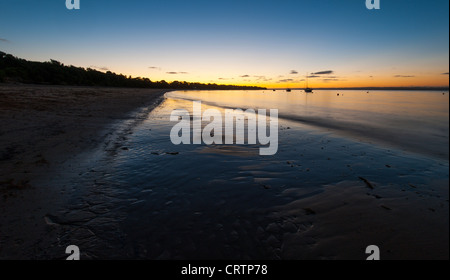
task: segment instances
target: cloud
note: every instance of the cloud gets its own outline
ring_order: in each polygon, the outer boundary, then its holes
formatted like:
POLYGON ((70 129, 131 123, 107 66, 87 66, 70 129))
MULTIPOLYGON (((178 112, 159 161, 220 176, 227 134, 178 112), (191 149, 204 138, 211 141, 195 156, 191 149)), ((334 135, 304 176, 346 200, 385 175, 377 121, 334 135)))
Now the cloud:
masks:
POLYGON ((0 38, 0 42, 2 42, 9 43, 10 41, 4 38, 0 38))
POLYGON ((269 81, 273 79, 269 78, 265 77, 267 76, 252 76, 257 79, 255 80, 258 81, 269 81))
POLYGON ((320 78, 320 76, 316 75, 312 75, 308 76, 308 78, 320 78))
POLYGON ((224 78, 220 77, 222 78, 218 78, 218 80, 234 80, 234 78, 224 78))
POLYGON ((149 69, 156 70, 161 70, 161 68, 159 67, 153 66, 148 67, 149 69))
POLYGON ((345 81, 345 80, 337 78, 325 78, 327 79, 322 79, 323 82, 328 83, 326 82, 337 81, 345 81))
POLYGON ((249 75, 243 75, 239 77, 243 78, 247 78, 251 76, 249 75))
POLYGON ((97 70, 106 71, 110 71, 110 69, 106 67, 102 66, 104 67, 94 66, 92 65, 89 67, 97 70))
POLYGON ((166 72, 166 74, 176 75, 179 74, 188 74, 188 72, 176 72, 170 71, 172 72, 166 72))
POLYGON ((411 78, 416 76, 410 75, 396 75, 393 77, 398 78, 411 78))
POLYGON ((449 72, 445 72, 447 73, 442 73, 442 75, 449 75, 449 72))
POLYGON ((283 83, 292 82, 295 80, 291 79, 281 79, 283 80, 279 80, 278 83, 283 83))
POLYGON ((299 73, 295 70, 291 70, 290 74, 297 74, 299 73))
POLYGON ((323 71, 312 73, 312 75, 327 75, 332 74, 335 72, 331 70, 325 70, 327 71, 323 71))

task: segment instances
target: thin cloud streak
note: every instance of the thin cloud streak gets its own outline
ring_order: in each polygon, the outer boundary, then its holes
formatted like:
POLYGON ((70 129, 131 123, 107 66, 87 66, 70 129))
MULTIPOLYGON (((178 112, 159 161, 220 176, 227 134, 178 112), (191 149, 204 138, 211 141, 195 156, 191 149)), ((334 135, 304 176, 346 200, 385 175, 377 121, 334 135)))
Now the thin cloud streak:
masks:
POLYGON ((332 74, 335 72, 331 70, 324 70, 326 71, 321 71, 313 73, 311 74, 314 75, 327 75, 332 74))

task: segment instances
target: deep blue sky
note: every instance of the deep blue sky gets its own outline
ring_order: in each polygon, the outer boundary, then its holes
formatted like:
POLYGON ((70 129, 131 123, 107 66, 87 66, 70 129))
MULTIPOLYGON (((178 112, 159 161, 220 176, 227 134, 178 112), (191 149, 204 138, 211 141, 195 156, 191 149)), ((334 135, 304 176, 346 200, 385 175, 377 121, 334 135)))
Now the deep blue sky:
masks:
POLYGON ((65 0, 0 0, 0 50, 28 59, 43 61, 53 59, 78 66, 108 69, 115 72, 148 77, 154 80, 179 80, 232 83, 260 83, 271 85, 290 83, 299 84, 306 72, 332 70, 333 74, 315 79, 317 83, 326 83, 331 86, 342 85, 448 85, 448 75, 441 75, 449 70, 449 0, 381 0, 381 10, 366 10, 365 0, 344 0, 212 1, 163 0, 157 1, 81 0, 81 9, 69 11, 65 6, 65 0), (300 74, 289 74, 293 69, 300 74))

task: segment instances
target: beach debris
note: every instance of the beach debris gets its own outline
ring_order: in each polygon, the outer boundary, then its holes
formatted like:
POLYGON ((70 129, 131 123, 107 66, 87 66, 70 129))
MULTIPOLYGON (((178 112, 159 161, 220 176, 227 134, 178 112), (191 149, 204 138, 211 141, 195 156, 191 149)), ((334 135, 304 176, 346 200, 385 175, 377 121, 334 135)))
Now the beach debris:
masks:
POLYGON ((379 206, 386 210, 392 210, 392 209, 384 205, 379 206))
POLYGON ((434 212, 437 211, 433 208, 427 208, 431 211, 434 212))
POLYGON ((52 226, 54 226, 59 225, 53 221, 49 216, 45 216, 44 219, 46 224, 52 226))
POLYGON ((166 154, 171 155, 177 155, 180 153, 178 152, 166 152, 166 154))
POLYGON ((391 168, 391 165, 386 164, 385 166, 388 168, 391 168))
POLYGON ((271 186, 269 185, 262 185, 264 189, 271 189, 271 186))
POLYGON ((413 188, 418 188, 416 186, 412 184, 408 184, 409 186, 413 188))
POLYGON ((122 147, 121 149, 126 151, 130 149, 127 147, 122 147))
POLYGON ((371 189, 375 189, 374 188, 373 184, 368 181, 368 180, 363 177, 359 177, 359 179, 363 181, 367 186, 368 187, 371 189))
POLYGON ((303 208, 303 211, 304 209, 306 215, 315 215, 316 213, 315 211, 310 208, 303 208))
POLYGON ((44 220, 46 224, 52 226, 56 226, 64 224, 58 217, 50 214, 48 214, 44 216, 44 220))

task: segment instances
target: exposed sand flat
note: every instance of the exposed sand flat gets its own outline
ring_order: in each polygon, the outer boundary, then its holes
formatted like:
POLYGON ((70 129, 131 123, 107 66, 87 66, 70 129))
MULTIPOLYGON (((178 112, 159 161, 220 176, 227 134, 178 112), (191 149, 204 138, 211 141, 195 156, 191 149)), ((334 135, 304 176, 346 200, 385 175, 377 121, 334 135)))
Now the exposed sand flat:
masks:
POLYGON ((157 105, 165 90, 109 88, 20 85, 8 85, 2 84, 0 88, 0 234, 0 258, 31 258, 31 256, 24 257, 21 251, 14 251, 14 247, 33 239, 26 236, 45 234, 40 227, 46 213, 51 206, 61 200, 60 194, 56 187, 33 183, 41 177, 51 178, 53 170, 60 168, 72 158, 105 142, 117 129, 116 123, 128 120, 132 122, 139 120, 135 110, 145 106, 151 111, 152 105, 157 105), (5 253, 5 246, 9 248, 5 253))
POLYGON ((136 109, 154 103, 165 91, 161 90, 110 88, 67 87, 51 86, 24 86, 0 85, 0 182, 15 179, 10 183, 18 186, 24 183, 38 167, 58 164, 88 148, 94 147, 100 143, 110 131, 107 130, 108 126, 118 120, 128 119, 136 109))

